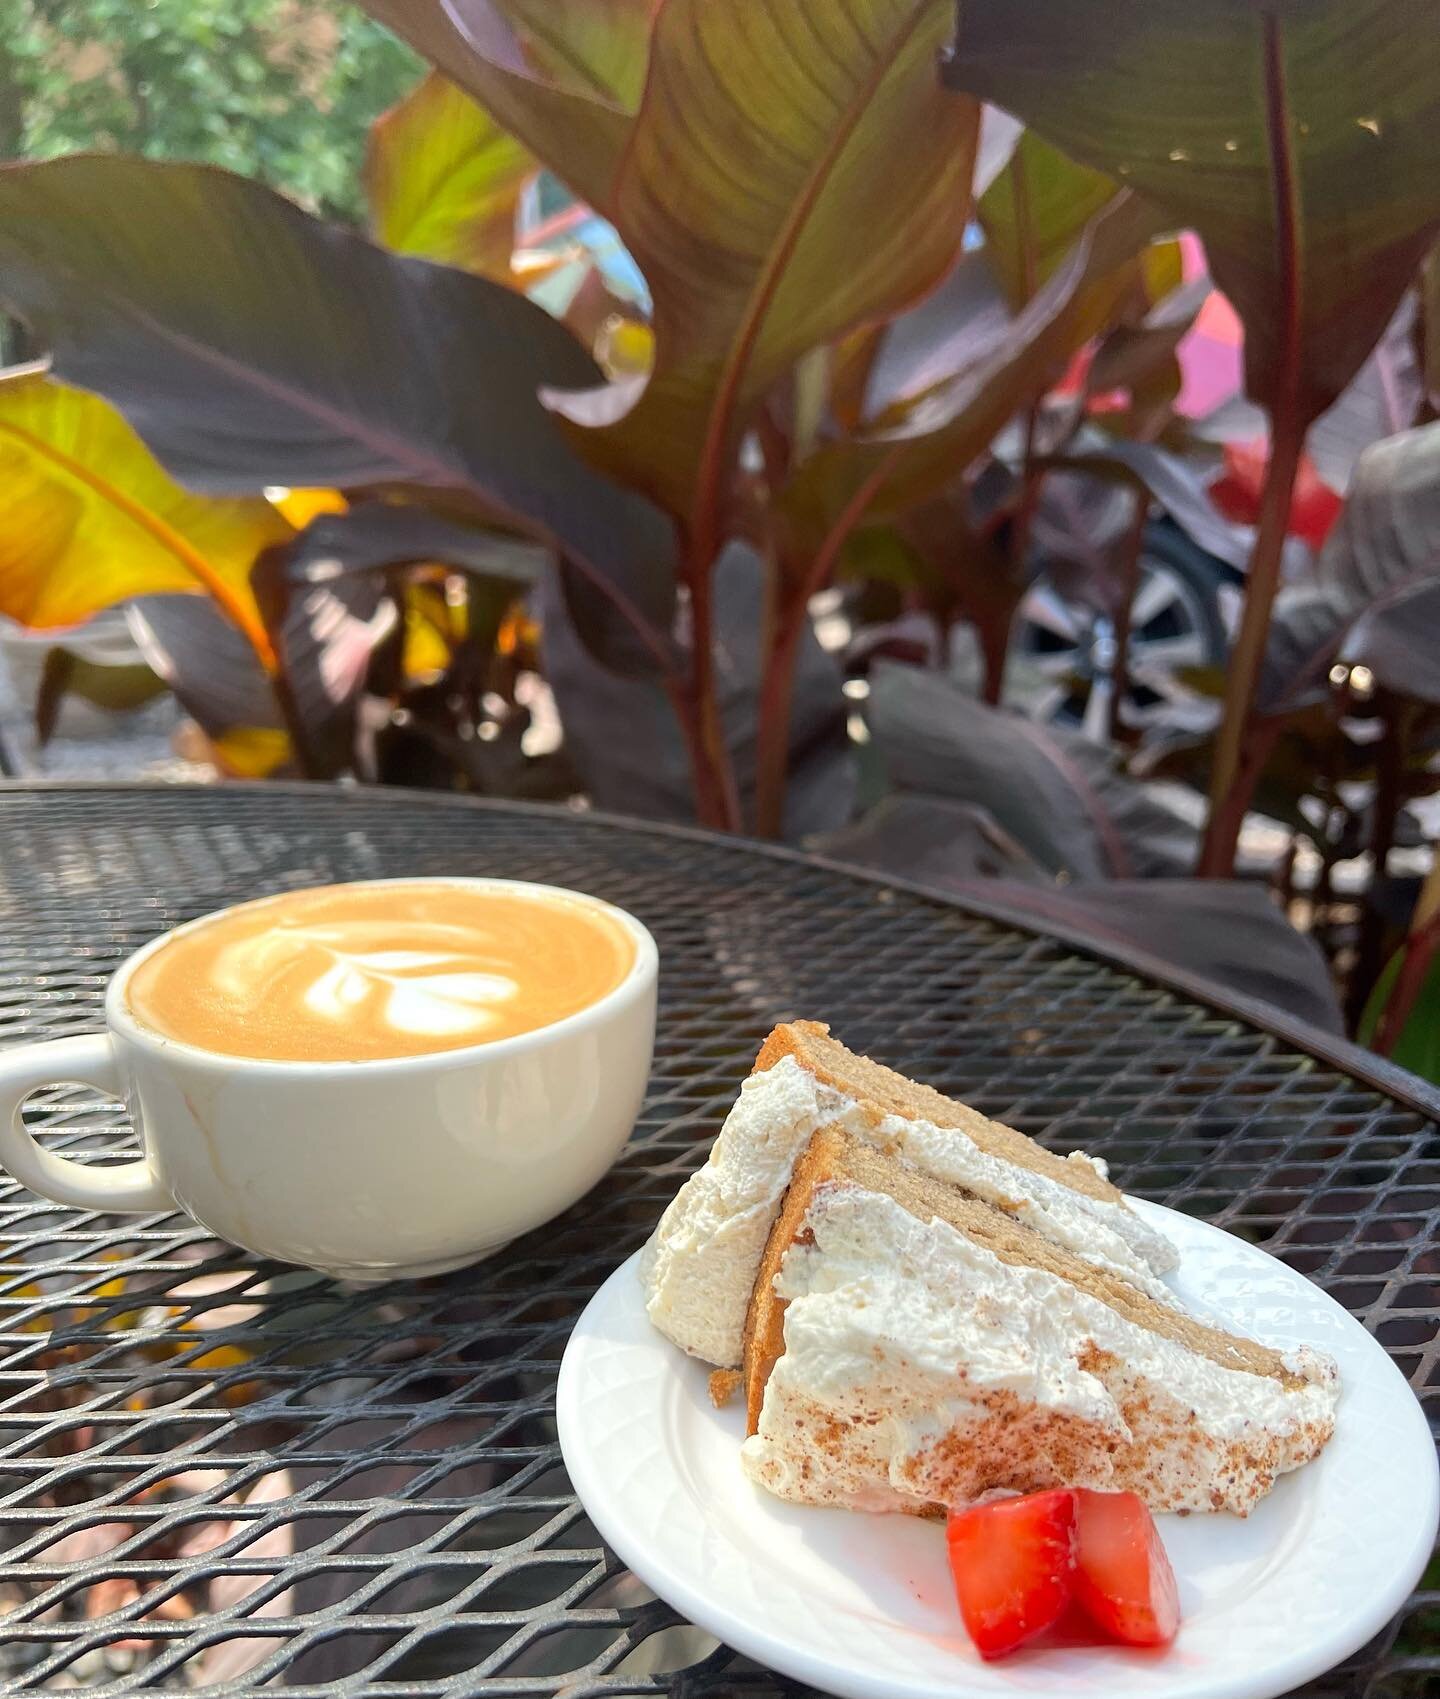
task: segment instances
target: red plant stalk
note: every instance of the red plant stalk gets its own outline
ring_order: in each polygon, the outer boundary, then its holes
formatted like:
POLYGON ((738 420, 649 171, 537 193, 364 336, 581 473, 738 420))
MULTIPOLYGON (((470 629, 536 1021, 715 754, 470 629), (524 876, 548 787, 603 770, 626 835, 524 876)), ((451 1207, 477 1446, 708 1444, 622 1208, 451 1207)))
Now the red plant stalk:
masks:
POLYGON ((1406 943, 1399 973, 1376 1029, 1374 1048, 1381 1055, 1390 1055, 1402 1034, 1427 979, 1440 942, 1440 913, 1411 931, 1406 943))
POLYGON ((1249 803, 1285 723, 1282 716, 1256 717, 1249 726, 1236 778, 1227 791, 1218 810, 1212 813, 1206 832, 1217 830, 1231 845, 1229 871, 1223 875, 1206 874, 1201 847, 1202 861, 1196 872, 1199 877, 1227 877, 1233 874, 1234 855, 1249 803))
POLYGON ((1242 785, 1242 756, 1249 738, 1258 682, 1266 646, 1305 433, 1301 402, 1301 275, 1299 251, 1299 204, 1287 105, 1281 22, 1274 14, 1264 16, 1265 92, 1273 195, 1275 202, 1282 338, 1278 353, 1270 451, 1262 493, 1260 519, 1249 567, 1241 628, 1230 664, 1223 714, 1211 777, 1208 818, 1197 870, 1201 877, 1231 878, 1248 796, 1260 774, 1253 762, 1243 777, 1249 787, 1239 796, 1232 794, 1242 785))
POLYGON ((1292 489, 1304 433, 1296 420, 1277 422, 1263 497, 1260 527, 1251 557, 1240 633, 1230 661, 1224 708, 1211 777, 1208 818, 1197 871, 1200 877, 1227 878, 1233 875, 1241 825, 1263 765, 1246 758, 1256 731, 1253 709, 1278 584, 1292 489))
MULTIPOLYGON (((991 614, 982 619, 972 619, 980 646, 982 666, 981 700, 989 706, 998 707, 1002 700, 1006 664, 1010 638, 1009 623, 991 614)), ((946 658, 942 648, 940 663, 944 667, 946 658)))
POLYGON ((852 495, 815 552, 806 571, 782 577, 769 649, 764 659, 757 738, 756 831, 762 836, 774 837, 780 835, 789 752, 789 737, 794 668, 810 599, 828 584, 843 546, 889 474, 889 462, 882 462, 852 495))

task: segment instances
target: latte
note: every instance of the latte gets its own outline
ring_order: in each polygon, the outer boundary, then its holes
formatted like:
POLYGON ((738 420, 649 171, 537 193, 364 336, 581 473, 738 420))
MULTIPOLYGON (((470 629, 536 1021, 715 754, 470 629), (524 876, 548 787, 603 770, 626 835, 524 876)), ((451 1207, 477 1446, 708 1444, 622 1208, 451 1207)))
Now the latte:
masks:
POLYGON ((210 1051, 260 1060, 323 1062, 369 1061, 453 1050, 518 1035, 546 1026, 597 1003, 624 980, 636 960, 636 944, 620 920, 585 899, 439 881, 416 880, 324 887, 243 904, 173 939, 137 966, 126 989, 130 1011, 141 1024, 164 1036, 210 1051))

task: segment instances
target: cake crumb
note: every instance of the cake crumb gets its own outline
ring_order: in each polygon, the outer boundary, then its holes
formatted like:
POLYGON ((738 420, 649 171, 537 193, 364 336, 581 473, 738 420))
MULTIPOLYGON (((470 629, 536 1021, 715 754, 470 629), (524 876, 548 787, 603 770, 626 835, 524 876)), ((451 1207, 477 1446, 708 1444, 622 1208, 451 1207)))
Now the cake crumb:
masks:
POLYGON ((732 1369, 715 1369, 709 1377, 709 1394, 713 1404, 718 1408, 725 1407, 739 1386, 742 1378, 740 1372, 732 1369))

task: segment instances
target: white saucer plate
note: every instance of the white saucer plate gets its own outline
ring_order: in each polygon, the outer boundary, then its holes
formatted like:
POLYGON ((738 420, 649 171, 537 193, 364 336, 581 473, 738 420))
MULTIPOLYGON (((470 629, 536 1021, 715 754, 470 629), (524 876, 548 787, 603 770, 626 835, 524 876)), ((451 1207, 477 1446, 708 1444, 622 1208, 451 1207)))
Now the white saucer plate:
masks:
POLYGON ((743 1409, 710 1405, 706 1369, 658 1335, 645 1315, 635 1257, 614 1273, 589 1304, 567 1345, 558 1384, 558 1437, 574 1488, 600 1534, 641 1580, 686 1617, 752 1659, 845 1699, 964 1699, 995 1694, 1160 1699, 1272 1699, 1339 1663, 1381 1629, 1407 1600, 1433 1549, 1440 1492, 1435 1450, 1423 1412, 1397 1368, 1354 1318, 1297 1272, 1221 1230, 1156 1206, 1136 1203, 1179 1247, 1183 1264, 1171 1282, 1184 1300, 1269 1343, 1316 1345, 1339 1360, 1343 1389, 1336 1435, 1317 1463, 1283 1479, 1247 1520, 1225 1515, 1157 1518, 1179 1582, 1183 1620, 1176 1644, 1161 1653, 1106 1647, 1036 1648, 987 1666, 969 1644, 953 1598, 941 1525, 915 1518, 788 1506, 751 1484, 740 1468, 743 1409))

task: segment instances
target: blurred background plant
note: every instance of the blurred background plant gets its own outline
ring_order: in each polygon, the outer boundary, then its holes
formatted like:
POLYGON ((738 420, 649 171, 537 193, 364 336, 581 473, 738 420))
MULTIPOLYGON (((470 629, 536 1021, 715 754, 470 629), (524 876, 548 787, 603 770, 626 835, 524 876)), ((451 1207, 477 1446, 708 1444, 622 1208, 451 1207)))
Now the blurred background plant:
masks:
POLYGON ((144 0, 14 0, 0 36, 0 156, 44 159, 84 150, 119 151, 149 158, 200 160, 245 174, 284 191, 310 210, 357 224, 364 219, 364 202, 359 179, 367 125, 415 82, 422 64, 396 37, 355 7, 304 0, 144 0))
POLYGON ((1175 0, 993 0, 955 25, 949 0, 759 0, 745 12, 692 0, 368 0, 370 15, 295 5, 150 6, 143 31, 29 0, 0 77, 24 97, 3 135, 13 153, 117 152, 15 163, 0 173, 0 284, 33 363, 0 378, 0 611, 29 630, 71 629, 122 606, 132 647, 123 664, 66 636, 35 678, 38 730, 49 736, 69 693, 124 709, 167 685, 223 774, 395 782, 558 799, 806 841, 837 855, 986 897, 1091 938, 1126 944, 1353 1033, 1434 1076, 1440 895, 1433 854, 1440 705, 1440 336, 1436 335, 1440 44, 1426 0, 1215 5, 1198 21, 1175 0), (358 123, 412 79, 412 49, 433 65, 371 128, 357 172, 358 123))

